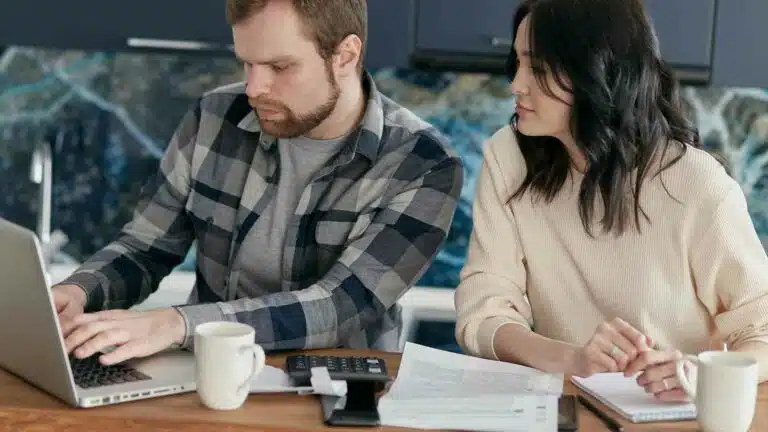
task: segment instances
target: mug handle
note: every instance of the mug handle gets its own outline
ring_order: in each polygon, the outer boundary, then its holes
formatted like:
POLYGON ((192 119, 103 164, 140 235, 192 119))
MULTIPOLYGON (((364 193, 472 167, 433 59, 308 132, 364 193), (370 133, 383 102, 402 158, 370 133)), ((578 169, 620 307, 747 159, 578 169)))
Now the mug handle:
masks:
POLYGON ((254 345, 245 346, 240 349, 240 354, 247 354, 251 353, 253 356, 253 364, 251 372, 248 377, 243 384, 239 387, 238 391, 242 391, 245 387, 250 385, 250 382, 254 376, 262 370, 265 364, 265 353, 262 347, 257 344, 252 344, 254 345))
POLYGON ((697 390, 696 386, 692 384, 685 372, 685 368, 684 366, 686 360, 692 363, 698 367, 698 357, 691 355, 686 355, 676 362, 676 376, 681 385, 682 388, 689 398, 695 401, 697 390))

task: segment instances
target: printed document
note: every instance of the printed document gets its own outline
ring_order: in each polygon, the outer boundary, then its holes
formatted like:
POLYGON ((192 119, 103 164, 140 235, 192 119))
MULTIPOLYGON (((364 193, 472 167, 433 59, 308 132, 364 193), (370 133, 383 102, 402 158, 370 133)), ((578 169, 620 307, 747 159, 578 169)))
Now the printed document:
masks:
POLYGON ((408 342, 404 351, 397 377, 388 392, 379 399, 378 407, 382 424, 396 426, 430 429, 454 429, 492 431, 557 431, 558 400, 563 390, 563 375, 545 373, 528 367, 484 359, 439 350, 408 342))

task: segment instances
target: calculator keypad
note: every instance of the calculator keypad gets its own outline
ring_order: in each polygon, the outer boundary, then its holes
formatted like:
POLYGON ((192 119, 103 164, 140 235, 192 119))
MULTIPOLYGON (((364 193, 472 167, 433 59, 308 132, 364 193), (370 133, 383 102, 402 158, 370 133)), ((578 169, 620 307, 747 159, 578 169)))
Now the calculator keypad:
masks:
POLYGON ((352 357, 330 356, 300 355, 291 355, 286 360, 287 372, 297 385, 305 385, 310 382, 311 368, 318 367, 326 367, 332 379, 350 381, 390 381, 384 359, 373 357, 352 357))

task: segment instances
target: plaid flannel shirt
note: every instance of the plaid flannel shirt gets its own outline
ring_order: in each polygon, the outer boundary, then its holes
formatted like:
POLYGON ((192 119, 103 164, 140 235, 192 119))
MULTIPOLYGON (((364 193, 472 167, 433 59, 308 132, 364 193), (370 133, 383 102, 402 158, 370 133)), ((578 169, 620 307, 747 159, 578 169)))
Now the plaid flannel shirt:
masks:
POLYGON ((364 84, 369 98, 361 125, 352 133, 343 149, 326 164, 303 192, 296 213, 290 214, 283 254, 282 286, 280 292, 268 292, 257 286, 238 284, 239 272, 233 267, 244 239, 274 197, 280 167, 276 139, 262 132, 240 82, 205 93, 182 119, 160 163, 159 173, 145 185, 132 220, 122 229, 116 240, 97 252, 62 283, 79 284, 87 293, 86 311, 131 307, 154 292, 163 278, 182 262, 193 242, 197 241, 196 282, 187 305, 177 306, 187 325, 183 347, 192 347, 195 325, 218 320, 243 322, 256 329, 256 341, 268 350, 342 347, 396 350, 402 323, 397 301, 428 267, 447 236, 463 181, 463 167, 460 159, 437 130, 377 91, 371 76, 365 72, 364 84))

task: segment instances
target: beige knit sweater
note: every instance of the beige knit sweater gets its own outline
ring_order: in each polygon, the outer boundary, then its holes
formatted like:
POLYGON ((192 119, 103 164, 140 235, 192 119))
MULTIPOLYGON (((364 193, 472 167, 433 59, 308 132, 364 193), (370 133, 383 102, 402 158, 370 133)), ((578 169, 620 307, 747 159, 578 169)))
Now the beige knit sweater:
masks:
MULTIPOLYGON (((493 341, 496 330, 505 323, 518 323, 552 339, 585 345, 599 323, 618 316, 653 338, 657 343, 689 353, 697 353, 726 341, 731 349, 748 340, 768 341, 768 259, 751 222, 742 190, 712 156, 691 147, 677 164, 645 184, 640 201, 652 224, 642 224, 642 235, 633 229, 618 237, 603 233, 596 221, 593 240, 583 230, 577 207, 581 175, 576 171, 551 203, 533 202, 529 195, 504 205, 526 175, 525 163, 512 130, 506 126, 491 137, 484 148, 484 162, 479 176, 473 213, 474 225, 467 258, 455 296, 457 315, 456 341, 470 354, 495 359, 493 341), (663 185, 678 201, 670 198, 663 185)), ((602 204, 598 200, 595 215, 600 219, 602 204)))

